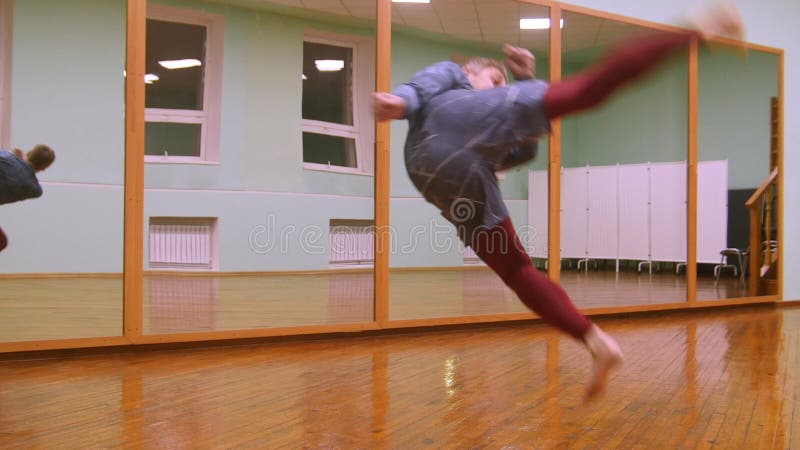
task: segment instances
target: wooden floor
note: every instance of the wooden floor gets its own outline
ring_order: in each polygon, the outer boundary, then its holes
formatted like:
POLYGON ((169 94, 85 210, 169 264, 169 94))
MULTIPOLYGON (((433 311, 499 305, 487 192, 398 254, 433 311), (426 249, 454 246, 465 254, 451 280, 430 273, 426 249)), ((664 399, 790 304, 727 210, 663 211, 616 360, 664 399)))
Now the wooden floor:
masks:
POLYGON ((0 448, 315 448, 435 449, 446 448, 527 449, 531 448, 652 449, 773 449, 800 448, 800 309, 763 306, 606 319, 599 323, 620 340, 628 362, 612 379, 606 397, 588 407, 581 404, 582 385, 589 373, 589 355, 574 341, 543 325, 521 325, 363 337, 330 338, 318 341, 278 342, 201 349, 125 351, 111 354, 0 362, 0 448))
MULTIPOLYGON (((195 277, 157 275, 144 277, 143 328, 145 334, 230 330, 329 324, 371 322, 373 317, 373 274, 367 272, 357 273, 331 270, 331 274, 195 277)), ((88 337, 118 336, 122 334, 122 279, 86 278, 0 279, 0 342, 88 337)), ((527 310, 493 272, 484 268, 468 268, 461 270, 393 271, 390 277, 390 316, 391 320, 439 318, 523 312, 527 310)), ((562 284, 579 308, 588 308, 682 302, 686 299, 685 276, 677 276, 670 272, 652 274, 629 272, 616 273, 612 271, 588 272, 563 271, 562 284)), ((742 296, 746 293, 737 287, 734 277, 725 277, 717 290, 711 278, 699 277, 697 299, 712 299, 742 296)))

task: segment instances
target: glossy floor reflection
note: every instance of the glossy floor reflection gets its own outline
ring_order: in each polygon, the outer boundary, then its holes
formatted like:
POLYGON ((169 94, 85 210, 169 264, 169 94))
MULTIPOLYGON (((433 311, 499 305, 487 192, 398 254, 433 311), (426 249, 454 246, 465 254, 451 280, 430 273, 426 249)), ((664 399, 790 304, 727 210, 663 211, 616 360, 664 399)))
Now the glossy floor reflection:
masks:
POLYGON ((340 272, 306 275, 227 276, 223 277, 205 276, 149 276, 145 278, 143 310, 145 334, 229 330, 328 324, 372 322, 373 318, 374 277, 371 272, 340 272))
POLYGON ((123 335, 123 281, 121 276, 113 277, 81 277, 43 278, 0 278, 0 342, 119 336, 123 335))
POLYGON ((667 303, 679 303, 686 302, 686 278, 682 276, 677 276, 673 273, 658 273, 616 272, 612 270, 604 271, 585 271, 563 270, 561 274, 561 285, 572 299, 575 304, 582 308, 599 308, 619 306, 649 305, 667 303))
MULTIPOLYGON (((303 275, 215 276, 185 276, 149 275, 144 278, 143 323, 145 334, 193 332, 369 322, 373 319, 373 274, 369 272, 332 271, 328 273, 303 275)), ((118 336, 122 334, 122 278, 75 278, 15 279, 0 279, 0 342, 85 337, 118 336)), ((470 267, 458 270, 392 271, 390 275, 390 318, 394 320, 488 315, 527 312, 525 307, 494 273, 484 267, 470 267)), ((629 272, 597 271, 580 272, 563 270, 561 283, 580 309, 684 302, 686 298, 685 275, 676 276, 668 271, 653 274, 629 272)), ((714 278, 699 276, 698 281, 698 299, 707 300, 741 297, 747 293, 732 277, 723 277, 719 286, 714 288, 714 278)))
POLYGON ((574 341, 545 326, 520 325, 357 338, 343 338, 186 350, 159 350, 55 359, 0 362, 0 447, 71 448, 561 448, 800 448, 799 395, 800 389, 800 308, 777 309, 766 306, 609 319, 601 324, 618 338, 626 353, 627 365, 613 377, 607 396, 589 407, 581 405, 582 386, 589 373, 589 355, 574 341))

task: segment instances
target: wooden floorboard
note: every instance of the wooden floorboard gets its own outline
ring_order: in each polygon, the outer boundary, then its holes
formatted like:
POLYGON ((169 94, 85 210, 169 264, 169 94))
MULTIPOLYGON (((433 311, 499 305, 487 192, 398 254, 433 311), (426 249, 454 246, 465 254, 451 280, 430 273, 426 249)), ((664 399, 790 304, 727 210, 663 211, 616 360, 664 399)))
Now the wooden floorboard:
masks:
POLYGON ((0 362, 0 448, 382 448, 389 449, 448 448, 644 448, 800 448, 800 376, 800 308, 778 308, 764 306, 600 319, 600 324, 618 339, 626 354, 627 364, 613 376, 607 394, 591 406, 581 403, 583 384, 590 371, 590 357, 577 342, 542 324, 513 324, 474 329, 430 331, 366 337, 351 337, 186 349, 160 349, 0 362))

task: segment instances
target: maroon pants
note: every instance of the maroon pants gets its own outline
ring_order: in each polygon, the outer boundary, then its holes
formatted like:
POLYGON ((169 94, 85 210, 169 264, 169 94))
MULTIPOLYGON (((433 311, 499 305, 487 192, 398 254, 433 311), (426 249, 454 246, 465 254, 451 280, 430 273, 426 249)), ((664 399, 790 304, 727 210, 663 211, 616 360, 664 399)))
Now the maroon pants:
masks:
MULTIPOLYGON (((508 217, 502 223, 486 232, 479 233, 472 243, 473 250, 518 296, 523 303, 546 321, 578 339, 582 339, 590 326, 591 322, 576 309, 563 289, 536 270, 518 237, 508 217)), ((625 43, 614 50, 596 65, 577 75, 551 85, 544 99, 545 111, 550 119, 587 109, 597 105, 610 96, 616 89, 646 73, 667 57, 686 46, 695 35, 688 33, 666 33, 625 43)))
POLYGON ((696 34, 685 32, 683 33, 665 33, 641 38, 621 44, 593 66, 582 72, 561 81, 552 83, 545 96, 544 103, 545 111, 550 119, 594 107, 610 96, 616 89, 648 72, 669 56, 685 48, 696 34))
POLYGON ((550 280, 535 268, 517 235, 509 218, 506 218, 501 224, 488 230, 476 234, 472 247, 476 254, 491 268, 498 274, 505 284, 513 290, 524 304, 546 321, 578 339, 582 339, 590 325, 590 321, 576 309, 562 288, 550 280))

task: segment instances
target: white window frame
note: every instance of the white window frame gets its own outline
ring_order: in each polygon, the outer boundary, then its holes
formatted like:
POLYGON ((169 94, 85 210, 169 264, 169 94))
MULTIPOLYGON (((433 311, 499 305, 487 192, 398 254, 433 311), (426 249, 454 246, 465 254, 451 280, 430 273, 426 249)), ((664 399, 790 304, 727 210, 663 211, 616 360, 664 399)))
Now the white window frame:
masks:
POLYGON ((0 0, 0 148, 9 149, 10 145, 11 105, 11 76, 12 54, 13 24, 13 0, 0 0))
POLYGON ((224 19, 222 15, 160 5, 147 4, 147 18, 161 21, 204 26, 206 30, 206 51, 204 65, 203 110, 194 110, 149 108, 145 108, 145 122, 192 124, 201 124, 200 149, 200 156, 171 156, 167 148, 167 156, 159 155, 145 155, 145 162, 152 163, 218 164, 220 160, 221 93, 224 37, 224 19))
MULTIPOLYGON (((374 42, 370 37, 336 34, 313 30, 305 30, 303 43, 308 42, 352 48, 352 93, 353 125, 348 125, 307 119, 303 119, 301 114, 302 132, 354 139, 356 150, 356 167, 346 167, 315 163, 303 162, 304 169, 351 174, 374 176, 374 124, 368 105, 370 94, 374 86, 374 42)), ((303 150, 301 145, 301 159, 303 150)))

